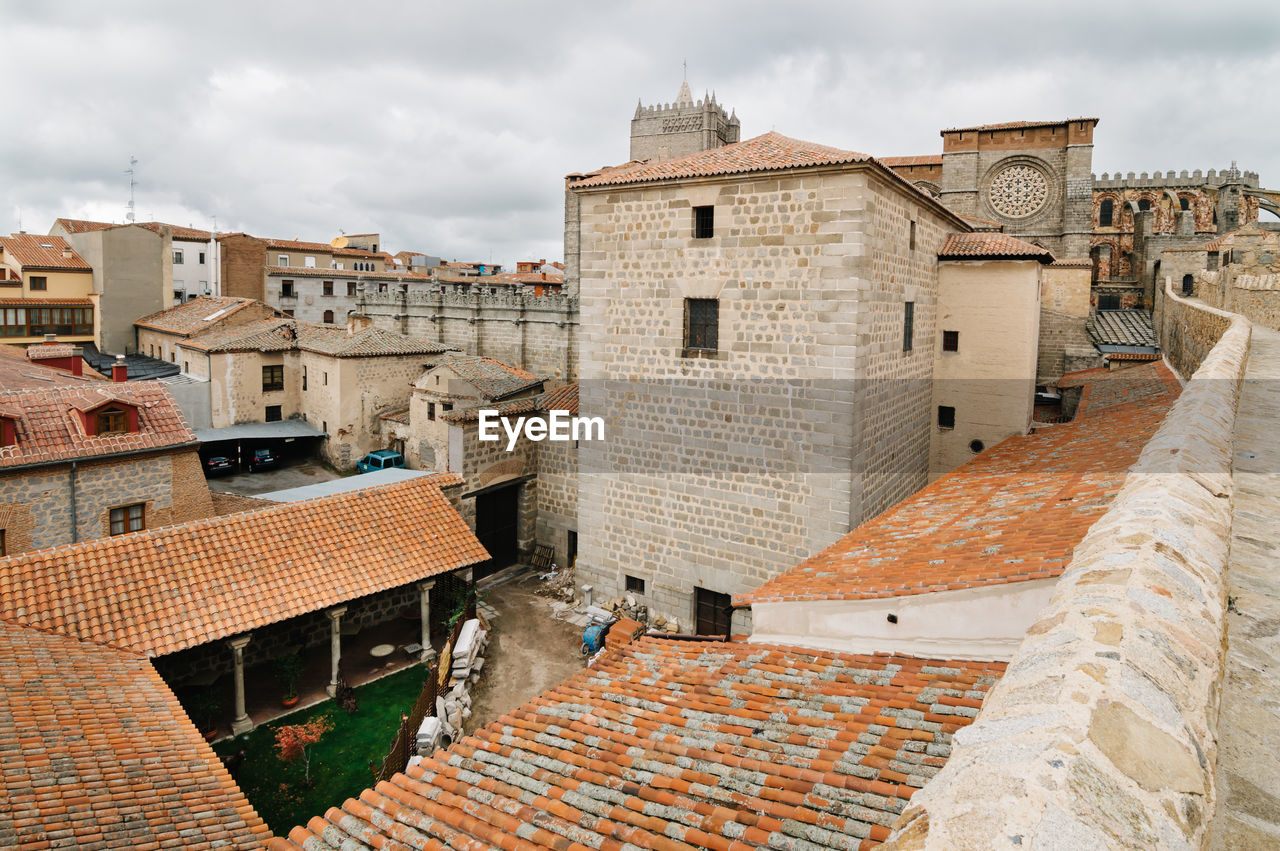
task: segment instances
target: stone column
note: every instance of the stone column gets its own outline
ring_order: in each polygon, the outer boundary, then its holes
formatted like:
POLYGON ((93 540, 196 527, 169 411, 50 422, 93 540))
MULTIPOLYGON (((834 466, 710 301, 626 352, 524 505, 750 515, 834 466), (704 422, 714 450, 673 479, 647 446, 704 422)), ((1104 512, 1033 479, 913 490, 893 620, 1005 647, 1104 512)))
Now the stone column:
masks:
POLYGON ((251 634, 244 634, 227 640, 227 644, 233 652, 234 668, 233 676, 234 686, 234 715, 231 725, 231 732, 236 735, 247 732, 253 728, 253 723, 247 714, 245 703, 243 651, 251 639, 251 634))
POLYGON ((420 658, 423 663, 428 663, 434 660, 436 653, 432 646, 430 636, 430 593, 436 583, 433 578, 419 583, 420 595, 421 639, 422 649, 420 658))
POLYGON ((346 606, 339 606, 328 610, 326 613, 330 621, 331 631, 331 681, 326 687, 326 691, 330 697, 335 697, 338 685, 339 665, 341 657, 341 618, 346 610, 346 606))

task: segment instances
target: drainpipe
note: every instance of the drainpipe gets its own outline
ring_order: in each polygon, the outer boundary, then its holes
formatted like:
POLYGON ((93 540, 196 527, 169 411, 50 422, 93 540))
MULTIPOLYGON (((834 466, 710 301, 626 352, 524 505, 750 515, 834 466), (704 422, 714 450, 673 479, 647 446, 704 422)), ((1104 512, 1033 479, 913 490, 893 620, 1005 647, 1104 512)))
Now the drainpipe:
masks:
POLYGON ((71 543, 78 543, 77 505, 76 492, 76 478, 77 462, 73 460, 71 463, 69 475, 70 495, 71 529, 71 543))

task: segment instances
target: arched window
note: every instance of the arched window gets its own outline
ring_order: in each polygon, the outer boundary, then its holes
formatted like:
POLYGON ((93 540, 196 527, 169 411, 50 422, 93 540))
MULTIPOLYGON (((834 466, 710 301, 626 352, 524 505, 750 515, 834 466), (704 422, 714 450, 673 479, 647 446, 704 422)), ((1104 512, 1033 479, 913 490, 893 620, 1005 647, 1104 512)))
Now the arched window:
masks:
POLYGON ((1114 205, 1112 200, 1105 200, 1101 202, 1099 213, 1099 226, 1106 227, 1112 226, 1113 222, 1113 217, 1114 205))
POLYGON ((1149 211, 1151 207, 1151 203, 1149 199, 1139 199, 1138 206, 1139 211, 1149 211))
POLYGON ((1194 278, 1192 274, 1185 274, 1182 280, 1182 295, 1187 296, 1192 295, 1194 291, 1194 278))
POLYGON ((1190 199, 1184 196, 1179 198, 1179 206, 1182 211, 1186 211, 1190 209, 1190 199))
POLYGON ((334 321, 334 311, 330 310, 326 310, 323 314, 323 322, 326 324, 332 324, 334 321))

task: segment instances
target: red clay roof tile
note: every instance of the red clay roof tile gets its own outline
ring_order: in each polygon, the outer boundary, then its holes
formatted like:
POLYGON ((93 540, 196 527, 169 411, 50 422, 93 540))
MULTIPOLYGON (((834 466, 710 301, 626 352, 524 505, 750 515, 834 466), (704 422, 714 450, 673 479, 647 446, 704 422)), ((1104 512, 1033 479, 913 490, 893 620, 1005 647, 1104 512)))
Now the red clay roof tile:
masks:
POLYGON ((5 803, 0 819, 0 845, 6 848, 248 849, 261 847, 271 834, 150 663, 138 656, 0 621, 0 768, 5 803))
POLYGON ((602 849, 740 849, 753 846, 789 847, 797 836, 830 848, 880 842, 912 793, 944 765, 954 732, 972 721, 972 709, 1004 672, 1002 663, 944 662, 889 655, 857 656, 742 643, 672 641, 643 637, 604 656, 600 662, 416 766, 269 844, 273 850, 335 851, 354 839, 377 848, 393 838, 416 847, 602 849))
POLYGON ((849 533, 830 547, 733 601, 737 606, 770 601, 884 598, 1059 576, 1088 528, 1106 511, 1129 470, 1181 391, 1175 376, 1160 362, 1114 372, 1102 368, 1064 377, 1059 386, 1085 386, 1074 421, 1008 439, 849 533))
POLYGON ((938 254, 938 259, 1036 259, 1043 263, 1052 262, 1053 256, 1048 250, 1003 233, 987 232, 950 234, 938 254))
POLYGON ((152 314, 137 320, 135 326, 147 328, 174 334, 189 335, 210 328, 250 305, 261 304, 252 299, 223 296, 201 296, 164 311, 152 314))
POLYGON ((437 476, 107 538, 0 559, 0 619, 151 655, 167 654, 484 561, 489 556, 439 488, 460 483, 458 476, 437 476))
POLYGON ((20 233, 5 237, 0 237, 0 245, 3 249, 6 257, 10 257, 25 269, 42 269, 79 272, 90 272, 92 267, 61 237, 20 233))

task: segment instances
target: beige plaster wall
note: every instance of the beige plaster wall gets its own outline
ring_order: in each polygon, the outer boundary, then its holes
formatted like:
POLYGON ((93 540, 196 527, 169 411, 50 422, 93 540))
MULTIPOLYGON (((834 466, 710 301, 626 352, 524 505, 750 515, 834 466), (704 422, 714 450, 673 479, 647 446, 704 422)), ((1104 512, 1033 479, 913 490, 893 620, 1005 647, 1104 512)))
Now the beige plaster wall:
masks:
POLYGON ((977 261, 947 261, 939 264, 939 307, 933 387, 933 421, 931 425, 930 478, 944 475, 977 455, 969 444, 979 440, 984 450, 1011 436, 1024 433, 1030 424, 1033 409, 1039 341, 1041 264, 1033 260, 977 261), (938 406, 950 406, 955 408, 955 428, 943 429, 937 423, 938 406), (943 331, 959 331, 958 352, 942 352, 943 331))

